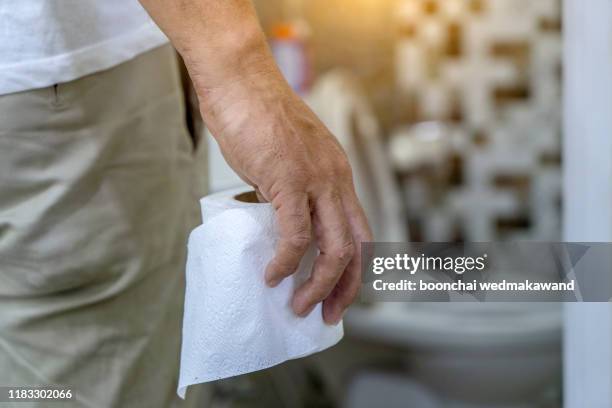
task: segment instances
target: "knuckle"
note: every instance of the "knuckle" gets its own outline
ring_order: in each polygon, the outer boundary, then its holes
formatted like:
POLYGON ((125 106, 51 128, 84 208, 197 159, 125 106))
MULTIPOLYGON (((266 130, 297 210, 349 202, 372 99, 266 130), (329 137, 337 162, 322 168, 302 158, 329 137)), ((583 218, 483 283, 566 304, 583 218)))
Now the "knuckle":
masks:
POLYGON ((310 235, 303 234, 295 234, 291 236, 288 240, 288 244, 290 248, 294 251, 299 252, 305 251, 309 245, 311 240, 310 235))
POLYGON ((308 184, 311 177, 311 171, 307 165, 303 163, 296 162, 287 172, 288 178, 293 186, 297 189, 302 190, 304 185, 308 184))
POLYGON ((352 177, 352 169, 350 164, 348 160, 344 159, 336 162, 336 169, 335 173, 340 177, 346 179, 351 179, 352 177))
POLYGON ((348 264, 355 254, 355 246, 352 241, 344 244, 340 246, 332 251, 332 256, 344 264, 348 264))

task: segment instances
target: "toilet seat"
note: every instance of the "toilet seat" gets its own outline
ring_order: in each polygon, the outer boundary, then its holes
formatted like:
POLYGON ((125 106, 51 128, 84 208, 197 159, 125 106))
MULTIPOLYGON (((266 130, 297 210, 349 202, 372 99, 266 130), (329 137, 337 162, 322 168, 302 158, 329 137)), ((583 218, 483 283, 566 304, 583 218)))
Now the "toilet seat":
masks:
POLYGON ((450 342, 456 347, 481 347, 495 344, 499 346, 506 343, 514 346, 544 342, 548 343, 550 339, 559 338, 561 332, 562 316, 560 304, 550 303, 416 303, 410 305, 404 323, 421 332, 421 337, 430 347, 438 344, 447 346, 450 342))
POLYGON ((550 343, 561 336, 562 318, 561 304, 555 303, 495 303, 458 302, 454 303, 382 303, 369 308, 357 307, 350 310, 345 319, 348 332, 397 345, 409 346, 413 348, 430 348, 473 349, 514 347, 536 347, 550 343))

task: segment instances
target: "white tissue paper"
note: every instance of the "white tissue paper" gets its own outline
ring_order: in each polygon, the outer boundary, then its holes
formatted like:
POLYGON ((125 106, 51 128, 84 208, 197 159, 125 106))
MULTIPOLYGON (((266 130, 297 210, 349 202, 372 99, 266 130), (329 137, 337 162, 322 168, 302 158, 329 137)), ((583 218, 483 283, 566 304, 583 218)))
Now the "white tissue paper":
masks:
POLYGON ((187 275, 180 371, 178 395, 184 398, 188 386, 265 369, 288 360, 303 357, 331 347, 343 337, 342 323, 332 327, 323 323, 321 303, 305 318, 299 318, 293 312, 290 305, 294 290, 309 277, 317 250, 313 244, 300 264, 298 271, 275 288, 270 288, 265 284, 264 273, 266 266, 273 256, 278 235, 275 229, 274 212, 271 204, 239 202, 235 197, 249 190, 242 188, 215 194, 202 199, 201 204, 204 223, 192 231, 188 245, 187 275))

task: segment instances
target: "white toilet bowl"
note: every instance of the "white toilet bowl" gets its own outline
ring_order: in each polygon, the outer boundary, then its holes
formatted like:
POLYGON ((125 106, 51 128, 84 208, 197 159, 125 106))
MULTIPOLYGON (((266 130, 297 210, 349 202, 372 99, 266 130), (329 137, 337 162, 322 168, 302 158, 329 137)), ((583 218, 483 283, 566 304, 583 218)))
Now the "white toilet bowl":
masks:
POLYGON ((562 314, 560 305, 552 303, 384 303, 370 308, 356 307, 346 315, 345 324, 349 334, 406 348, 411 374, 446 402, 442 407, 457 408, 512 408, 535 407, 549 390, 554 390, 561 380, 561 336, 562 314))

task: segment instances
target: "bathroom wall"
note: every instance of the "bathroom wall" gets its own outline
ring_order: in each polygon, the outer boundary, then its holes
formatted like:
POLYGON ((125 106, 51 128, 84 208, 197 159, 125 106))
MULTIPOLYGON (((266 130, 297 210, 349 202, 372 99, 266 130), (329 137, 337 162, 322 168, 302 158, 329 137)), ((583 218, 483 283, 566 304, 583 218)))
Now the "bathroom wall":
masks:
MULTIPOLYGON (((565 74, 564 201, 564 239, 570 241, 612 241, 612 17, 612 3, 608 0, 566 0, 564 14, 566 43, 565 52, 565 74)), ((612 407, 612 308, 609 303, 566 304, 564 346, 565 408, 612 407)))

